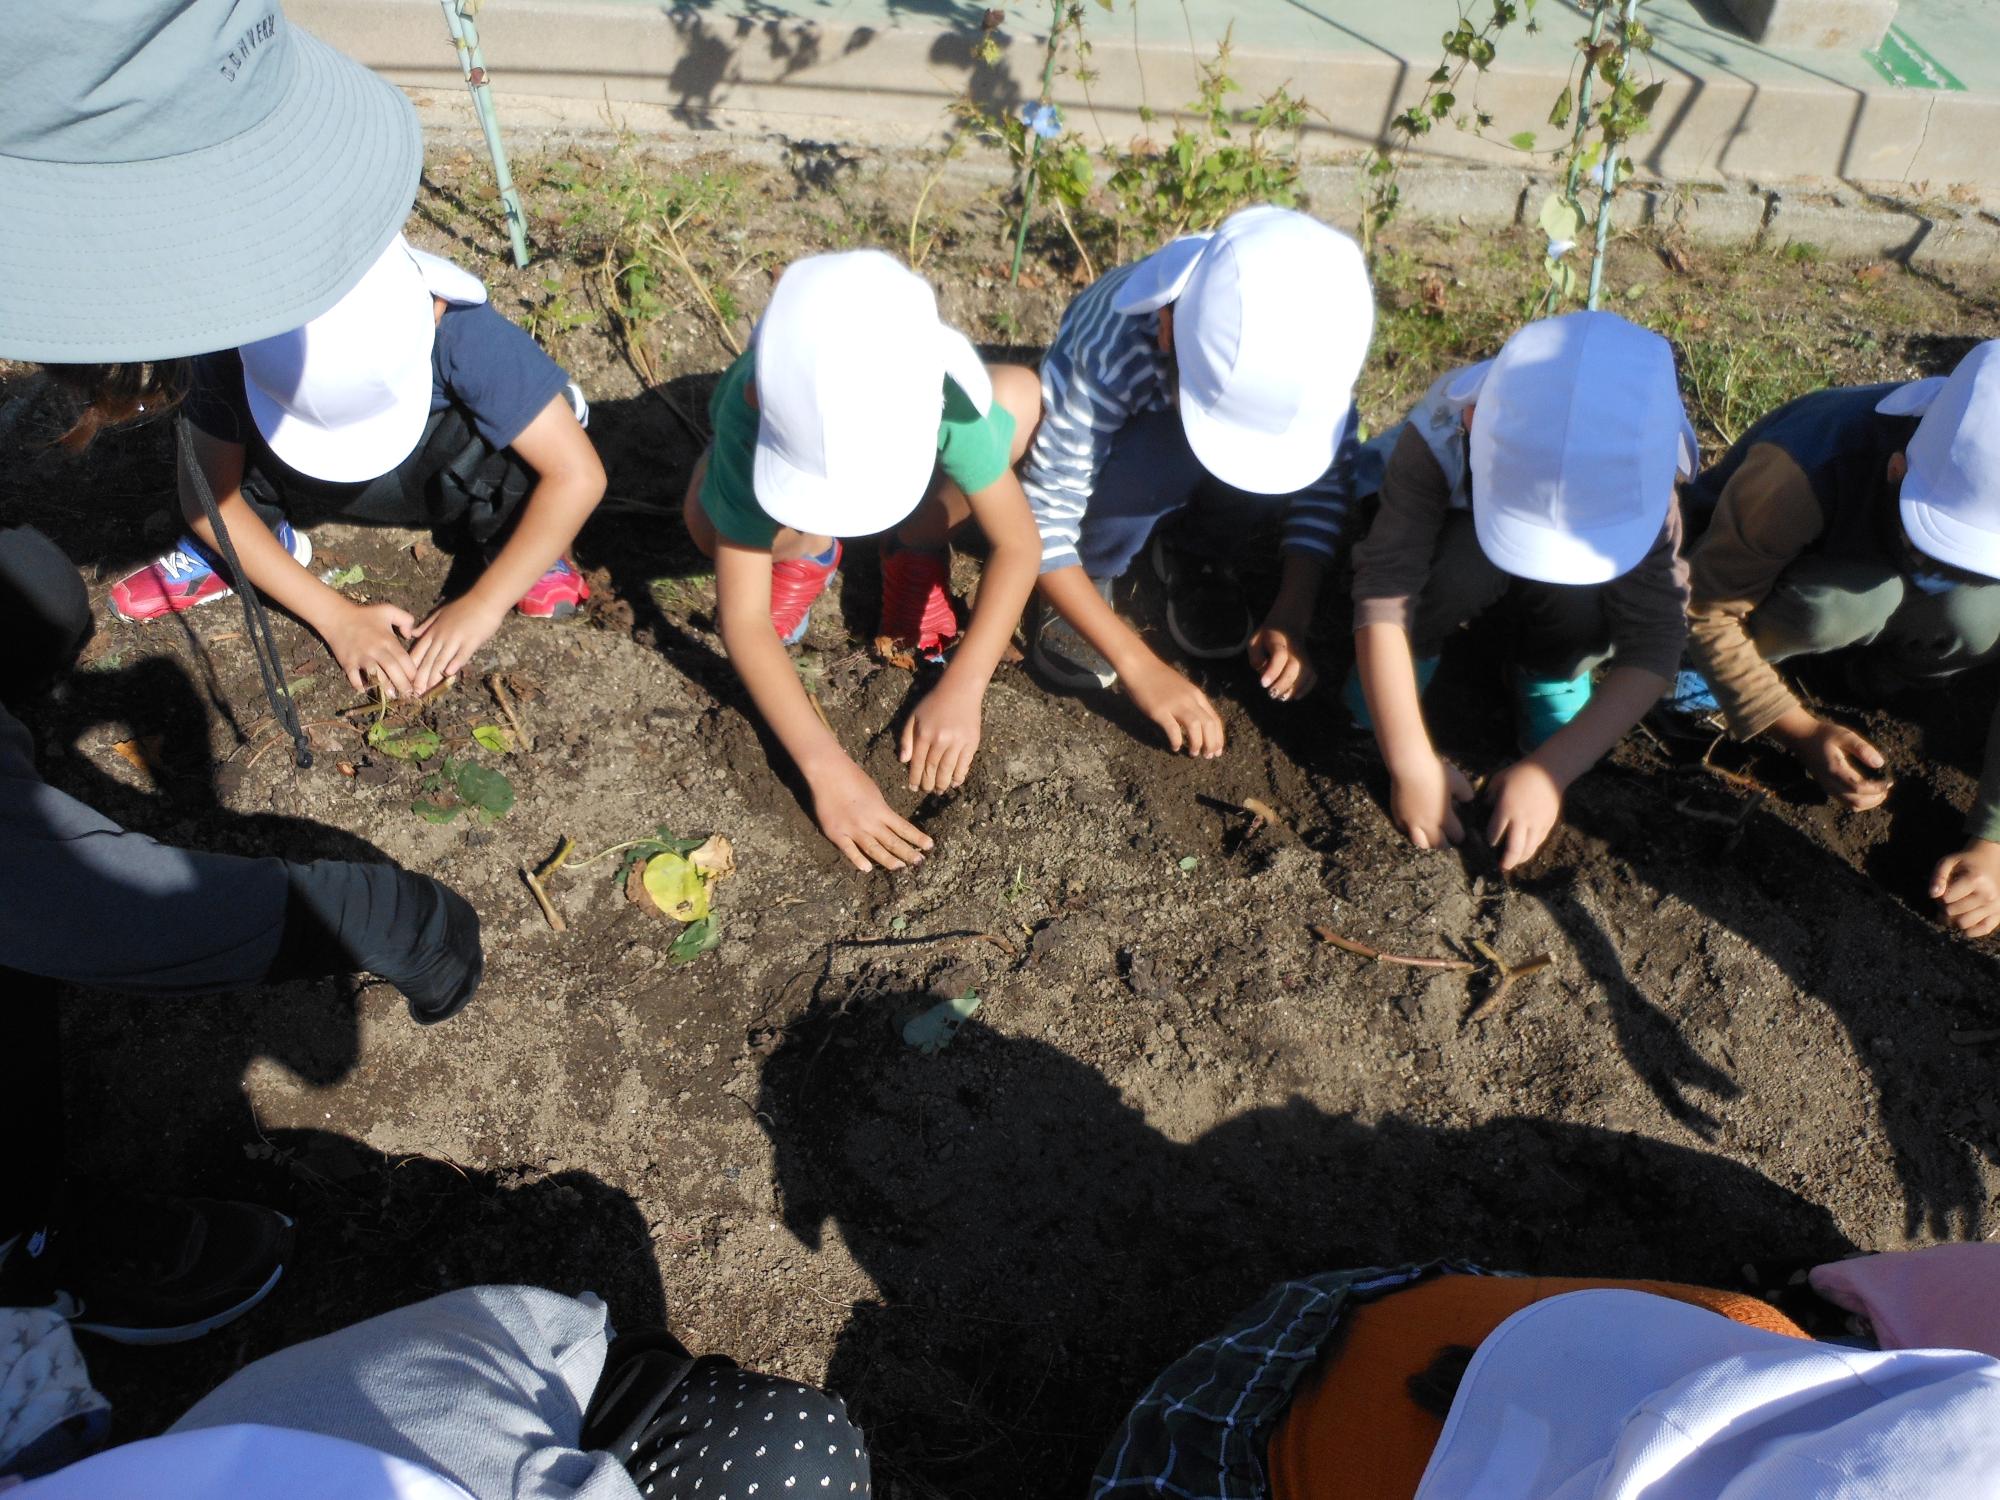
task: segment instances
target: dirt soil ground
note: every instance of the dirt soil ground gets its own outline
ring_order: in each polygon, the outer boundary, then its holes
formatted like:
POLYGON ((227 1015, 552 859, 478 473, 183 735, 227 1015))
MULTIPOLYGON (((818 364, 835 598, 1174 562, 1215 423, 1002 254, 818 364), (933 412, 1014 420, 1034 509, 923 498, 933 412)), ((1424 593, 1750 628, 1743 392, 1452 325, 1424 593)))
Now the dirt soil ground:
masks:
MULTIPOLYGON (((921 870, 860 877, 840 863, 769 756, 714 633, 712 588, 675 515, 724 349, 713 317, 681 287, 639 342, 664 385, 650 392, 596 319, 574 175, 525 162, 538 241, 572 247, 550 266, 505 267, 481 176, 467 157, 435 167, 413 234, 483 270, 504 310, 537 323, 590 390, 613 497, 578 544, 597 595, 584 619, 508 624, 476 665, 509 681, 535 746, 499 760, 519 799, 500 823, 432 825, 410 811, 425 770, 369 751, 332 660, 297 623, 277 625, 319 764, 297 772, 275 733, 233 603, 140 629, 105 619, 74 682, 35 716, 51 781, 163 840, 239 851, 391 858, 450 880, 480 909, 491 958, 479 1003, 451 1024, 419 1031, 386 985, 346 982, 175 1005, 77 993, 65 1011, 73 1153, 80 1176, 274 1201, 299 1219, 299 1260, 266 1308, 206 1342, 162 1351, 90 1350, 128 1437, 154 1429, 248 1357, 445 1288, 504 1278, 603 1292, 624 1325, 666 1321, 690 1344, 841 1390, 869 1430, 889 1495, 1075 1496, 1120 1412, 1160 1366, 1282 1275, 1451 1253, 1510 1268, 1743 1282, 1746 1267, 1992 1232, 2000 1179, 1994 953, 1939 930, 1922 887, 1969 801, 1995 685, 1979 680, 1891 717, 1831 702, 1891 752, 1899 785, 1884 811, 1840 817, 1770 750, 1723 747, 1715 759, 1765 792, 1703 768, 1703 746, 1635 737, 1570 796, 1567 824, 1523 877, 1502 881, 1486 851, 1414 852, 1386 821, 1382 769, 1329 690, 1276 706, 1233 664, 1195 669, 1225 714, 1230 750, 1212 764, 1173 758, 1121 697, 1055 697, 1011 665, 993 683, 979 764, 959 794, 922 800, 898 788, 893 731, 928 681, 871 656, 876 572, 864 543, 801 658, 836 733, 938 844, 921 870), (668 963, 669 926, 626 901, 611 859, 551 879, 569 931, 552 932, 518 873, 568 837, 592 852, 665 827, 732 838, 740 873, 720 890, 721 947, 685 967, 668 963), (1470 1020, 1492 976, 1375 964, 1314 937, 1315 924, 1397 954, 1554 959, 1470 1020), (920 1055, 899 1034, 915 1008, 970 992, 981 1006, 945 1052, 920 1055)), ((2000 327, 1992 285, 1634 240, 1618 247, 1619 304, 1675 335, 1711 453, 1755 404, 1819 383, 1928 374, 2000 327)), ((0 518, 43 526, 82 564, 96 592, 172 537, 167 433, 117 433, 81 461, 44 452, 48 415, 19 370, 1 384, 0 518)), ((1381 424, 1446 365, 1490 352, 1532 292, 1538 242, 1410 230, 1385 262, 1365 413, 1381 424)), ((838 161, 830 173, 722 163, 740 194, 704 233, 699 262, 751 317, 790 255, 835 243, 908 246, 913 184, 838 161)), ((995 209, 944 183, 919 225, 948 314, 1002 356, 1033 357, 1074 285, 1059 246, 1042 246, 1021 289, 1006 287, 995 209)), ((448 538, 327 527, 315 566, 364 568, 355 593, 425 609, 455 566, 448 538)), ((1444 742, 1476 772, 1508 754, 1505 699, 1490 653, 1469 642, 1433 689, 1444 742)), ((472 680, 427 711, 453 754, 500 714, 472 680)), ((1328 599, 1318 635, 1322 679, 1345 673, 1344 604, 1328 599)), ((1154 621, 1160 601, 1141 583, 1129 606, 1154 621)))

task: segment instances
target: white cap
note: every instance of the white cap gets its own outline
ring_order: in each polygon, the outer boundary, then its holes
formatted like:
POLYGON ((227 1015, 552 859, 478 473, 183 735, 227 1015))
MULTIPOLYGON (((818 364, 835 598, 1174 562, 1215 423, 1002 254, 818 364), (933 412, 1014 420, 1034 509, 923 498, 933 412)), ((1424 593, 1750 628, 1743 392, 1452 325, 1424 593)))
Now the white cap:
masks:
POLYGON ((458 304, 485 300, 485 289, 479 280, 439 257, 411 249, 399 235, 340 302, 299 329, 242 346, 240 352, 251 416, 274 454, 302 474, 331 481, 365 481, 390 472, 413 451, 426 425, 432 400, 433 294, 458 304))
POLYGON ((1949 376, 1904 384, 1877 404, 1877 411, 1889 415, 1922 417, 1906 451, 1908 470, 1902 483, 1900 509, 1905 532, 1915 546, 1932 559, 1984 576, 2000 578, 2000 341, 1989 340, 1976 345, 1949 376))
POLYGON ((1179 372, 1179 409, 1189 444, 1207 472, 1239 489, 1262 494, 1291 494, 1318 479, 1331 466, 1372 332, 1374 306, 1361 250, 1351 238, 1301 213, 1266 205, 1239 210, 1212 233, 1183 236, 1138 264, 1115 297, 1119 313, 1144 313, 1174 303, 1173 346, 1179 372))
POLYGON ((882 531, 905 518, 921 502, 937 462, 944 380, 950 378, 981 413, 991 408, 992 390, 983 363, 967 338, 939 321, 935 295, 928 282, 882 251, 867 250, 811 256, 792 263, 781 276, 755 335, 755 385, 759 415, 753 486, 760 507, 777 522, 802 532, 852 538, 882 531))
POLYGON ((257 1424, 234 1424, 165 1434, 108 1449, 9 1492, 9 1500, 209 1500, 222 1495, 234 1500, 473 1500, 468 1491, 448 1477, 403 1458, 341 1438, 257 1424))
POLYGON ((1975 1353, 1947 1350, 1864 1351, 1761 1331, 1704 1309, 1648 1293, 1607 1289, 1572 1293, 1538 1302, 1511 1317, 1482 1342, 1470 1363, 1415 1500, 1902 1500, 1988 1500, 2000 1491, 2000 1361, 1975 1353))
POLYGON ((1530 322, 1511 336, 1495 359, 1464 371, 1446 393, 1451 401, 1476 403, 1469 439, 1475 532, 1488 559, 1514 576, 1555 584, 1588 585, 1614 580, 1642 561, 1657 539, 1674 495, 1675 477, 1693 474, 1699 450, 1678 393, 1672 349, 1665 339, 1611 312, 1586 311, 1530 322))

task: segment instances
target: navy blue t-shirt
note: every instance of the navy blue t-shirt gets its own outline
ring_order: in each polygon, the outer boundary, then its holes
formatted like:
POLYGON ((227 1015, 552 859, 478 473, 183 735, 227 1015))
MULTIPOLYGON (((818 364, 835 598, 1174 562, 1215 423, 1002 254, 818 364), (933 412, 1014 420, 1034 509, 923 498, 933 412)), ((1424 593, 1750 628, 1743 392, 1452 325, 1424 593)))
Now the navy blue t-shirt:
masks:
MULTIPOLYGON (((439 321, 432 350, 432 413, 457 403, 467 414, 482 437, 496 449, 506 449, 568 384, 568 376, 525 331, 507 320, 489 303, 448 306, 439 321)), ((219 440, 248 445, 258 436, 245 392, 242 362, 236 350, 196 358, 183 410, 194 427, 219 440)))

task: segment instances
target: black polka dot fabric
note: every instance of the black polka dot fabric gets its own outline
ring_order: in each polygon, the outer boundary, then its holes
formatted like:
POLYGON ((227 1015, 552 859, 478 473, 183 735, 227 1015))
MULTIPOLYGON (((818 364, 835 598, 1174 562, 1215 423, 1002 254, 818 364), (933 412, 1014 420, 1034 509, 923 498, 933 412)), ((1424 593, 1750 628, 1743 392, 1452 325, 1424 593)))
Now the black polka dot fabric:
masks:
POLYGON ((650 1427, 644 1448, 622 1456, 643 1495, 659 1500, 858 1500, 872 1493, 865 1439, 849 1418, 841 1398, 795 1382, 727 1366, 697 1370, 650 1427))

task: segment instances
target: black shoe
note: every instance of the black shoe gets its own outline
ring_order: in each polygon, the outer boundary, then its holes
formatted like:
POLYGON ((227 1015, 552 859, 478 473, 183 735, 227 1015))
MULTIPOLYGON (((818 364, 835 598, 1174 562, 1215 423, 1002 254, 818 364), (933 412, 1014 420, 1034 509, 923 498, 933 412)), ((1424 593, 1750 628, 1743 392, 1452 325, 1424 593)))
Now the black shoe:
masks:
POLYGON ((50 1308, 78 1329, 124 1344, 149 1345, 188 1341, 229 1323, 263 1301, 279 1280, 293 1249, 293 1221, 275 1210, 237 1202, 142 1197, 120 1201, 116 1209, 69 1215, 59 1224, 22 1234, 0 1245, 0 1304, 50 1308))
MULTIPOLYGON (((1043 601, 1038 599, 1031 628, 1030 665, 1053 686, 1070 691, 1111 688, 1117 681, 1117 671, 1087 640, 1043 601)), ((1093 585, 1108 604, 1112 601, 1112 580, 1093 580, 1093 585)))
POLYGON ((1233 657, 1245 651, 1255 630, 1255 618, 1233 573, 1222 565, 1177 547, 1161 530, 1156 530, 1149 549, 1153 570, 1167 590, 1166 618, 1170 636, 1185 653, 1199 659, 1221 660, 1233 657))
POLYGON ((455 891, 433 879, 391 865, 325 860, 286 866, 290 889, 285 934, 269 978, 275 981, 368 971, 392 982, 404 995, 418 1024, 434 1024, 455 1014, 473 999, 483 975, 483 953, 478 915, 455 891))

